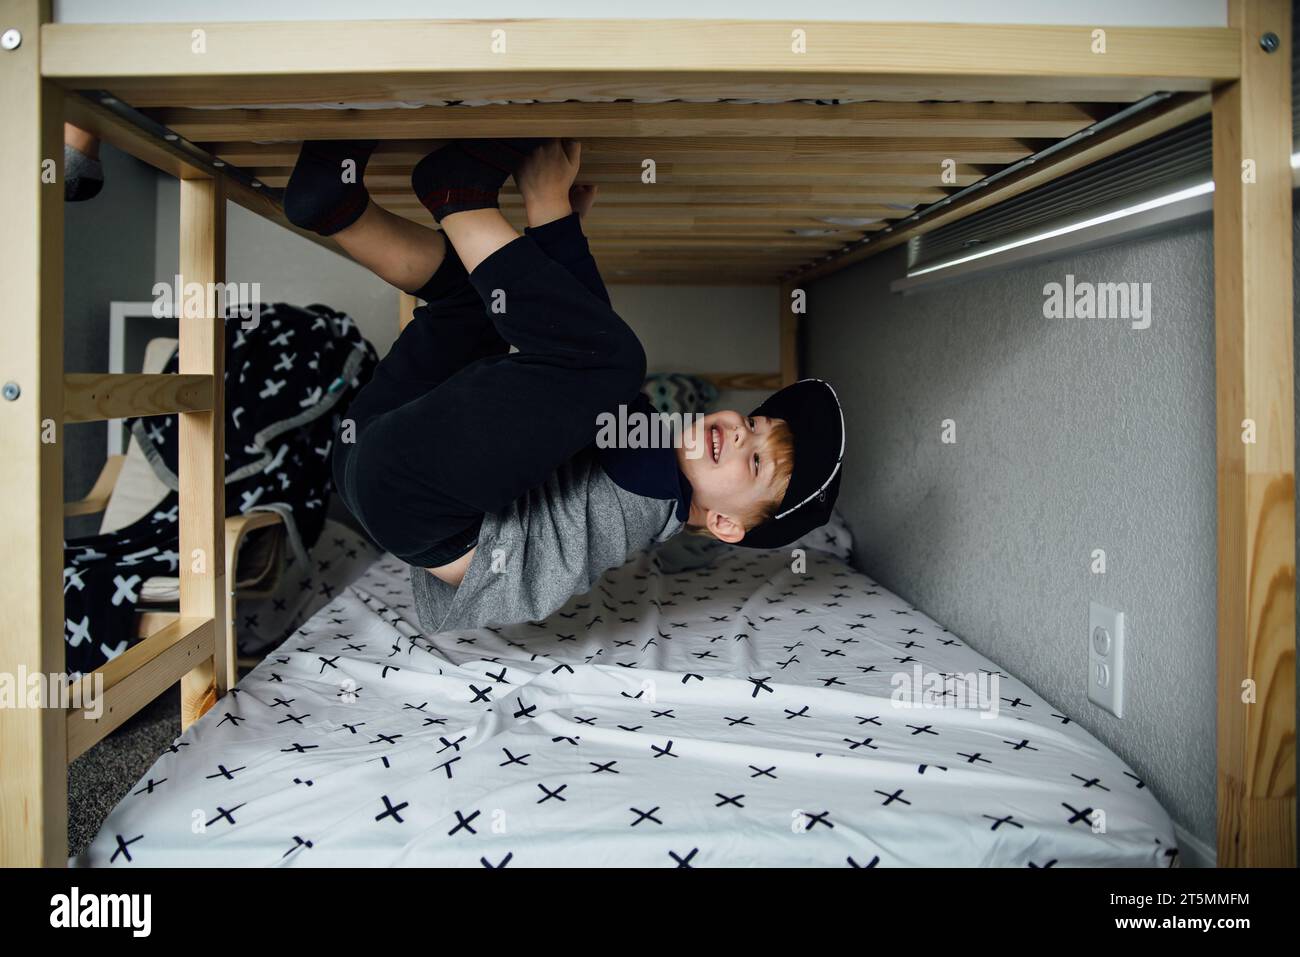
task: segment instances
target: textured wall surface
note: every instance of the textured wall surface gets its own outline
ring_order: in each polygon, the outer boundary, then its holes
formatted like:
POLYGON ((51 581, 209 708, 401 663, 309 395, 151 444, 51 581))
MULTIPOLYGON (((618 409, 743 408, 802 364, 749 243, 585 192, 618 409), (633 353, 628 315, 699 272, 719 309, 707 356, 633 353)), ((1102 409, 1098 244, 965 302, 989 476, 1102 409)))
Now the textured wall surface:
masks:
POLYGON ((1208 217, 1155 236, 991 273, 907 296, 889 292, 889 282, 903 273, 902 249, 885 254, 811 285, 804 372, 829 379, 841 394, 850 431, 840 504, 852 527, 860 566, 1025 681, 1118 753, 1143 778, 1174 819, 1213 846, 1215 832, 1216 516, 1212 253, 1208 217), (1117 319, 1045 319, 1043 287, 1069 273, 1084 282, 1152 282, 1153 319, 1145 331, 1117 319), (1089 600, 1126 613, 1125 718, 1119 720, 1086 699, 1089 600), (941 421, 955 419, 957 443, 941 444, 941 421), (1106 552, 1106 574, 1089 570, 1093 549, 1106 552))

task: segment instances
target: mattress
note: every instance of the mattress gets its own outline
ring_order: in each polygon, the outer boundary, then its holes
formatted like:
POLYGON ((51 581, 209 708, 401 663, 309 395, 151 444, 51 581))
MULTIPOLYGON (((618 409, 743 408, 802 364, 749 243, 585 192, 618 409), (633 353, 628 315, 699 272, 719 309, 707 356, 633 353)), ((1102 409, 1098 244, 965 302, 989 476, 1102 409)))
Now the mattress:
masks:
POLYGON ((311 5, 295 0, 135 0, 128 4, 107 4, 99 0, 53 0, 53 15, 56 22, 192 22, 317 20, 438 19, 589 18, 730 18, 814 21, 825 20, 1063 24, 1121 26, 1226 26, 1226 4, 1221 0, 1090 0, 1068 4, 1047 4, 1037 0, 1005 0, 999 5, 973 4, 965 0, 922 0, 903 5, 887 0, 804 0, 796 6, 786 0, 747 0, 742 5, 731 0, 661 0, 652 7, 629 6, 624 8, 597 0, 552 0, 542 9, 527 0, 447 0, 433 5, 426 0, 373 0, 361 5, 343 0, 315 0, 311 5))
POLYGON ((544 622, 424 636, 415 620, 407 565, 382 556, 165 751, 108 818, 77 866, 439 866, 1171 866, 1178 856, 1171 820, 1141 780, 1113 752, 1011 674, 847 563, 843 540, 831 532, 819 546, 794 553, 726 549, 696 568, 680 549, 642 553, 544 622), (963 674, 987 683, 991 694, 956 695, 963 674))

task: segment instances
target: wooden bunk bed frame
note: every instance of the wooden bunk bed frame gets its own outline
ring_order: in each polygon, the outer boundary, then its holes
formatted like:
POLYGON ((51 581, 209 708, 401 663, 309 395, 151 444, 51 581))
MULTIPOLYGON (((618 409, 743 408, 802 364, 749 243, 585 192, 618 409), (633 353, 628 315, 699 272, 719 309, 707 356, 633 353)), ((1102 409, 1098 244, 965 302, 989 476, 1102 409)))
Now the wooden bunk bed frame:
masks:
POLYGON ((104 715, 96 722, 61 707, 0 709, 0 864, 63 865, 66 861, 67 763, 179 679, 186 727, 227 691, 236 676, 224 561, 222 338, 211 306, 206 321, 182 321, 178 375, 65 374, 62 367, 63 188, 40 177, 43 161, 59 157, 65 118, 180 180, 180 271, 186 283, 224 280, 226 199, 291 229, 272 194, 290 170, 297 147, 264 141, 373 136, 385 139, 366 179, 379 203, 414 215, 400 180, 433 136, 563 135, 587 138, 584 159, 606 195, 591 222, 592 245, 613 282, 771 282, 779 292, 782 370, 754 384, 794 379, 798 316, 790 299, 805 283, 1211 111, 1213 116, 1218 508, 1218 865, 1295 865, 1294 723, 1295 553, 1291 255, 1290 10, 1286 0, 1231 0, 1228 28, 1182 29, 819 22, 568 20, 71 25, 51 23, 49 0, 4 0, 0 78, 6 133, 0 145, 0 274, 9 303, 0 376, 0 515, 11 557, 0 585, 0 674, 64 672, 62 569, 63 470, 58 436, 64 423, 140 414, 180 413, 180 527, 182 563, 180 617, 103 667, 104 715), (566 102, 422 109, 246 109, 259 106, 389 101, 531 100, 541 96, 566 102), (807 237, 791 230, 849 213, 878 220, 807 237), (117 101, 143 111, 170 134, 157 137, 109 107, 117 101), (638 177, 644 156, 661 163, 652 201, 638 177), (1116 110, 1155 95, 1161 102, 1111 123, 1116 110), (1019 168, 959 197, 954 191, 1027 159, 1019 168), (938 179, 942 159, 955 160, 956 184, 938 179), (1245 419, 1255 422, 1254 442, 1242 441, 1245 419), (855 100, 830 106, 792 100, 855 100))

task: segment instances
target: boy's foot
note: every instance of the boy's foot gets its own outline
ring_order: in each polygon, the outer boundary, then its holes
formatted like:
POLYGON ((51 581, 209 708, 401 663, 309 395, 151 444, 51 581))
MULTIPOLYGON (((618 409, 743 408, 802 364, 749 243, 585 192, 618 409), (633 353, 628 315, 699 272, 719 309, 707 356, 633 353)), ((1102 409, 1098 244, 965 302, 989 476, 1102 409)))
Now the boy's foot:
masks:
POLYGON ((65 121, 64 128, 64 169, 65 201, 78 202, 91 199, 101 191, 104 182, 103 171, 98 154, 99 138, 65 121))
POLYGON ((418 163, 412 173, 412 186, 419 200, 431 213, 438 222, 452 213, 485 208, 499 208, 498 193, 505 181, 532 151, 545 140, 535 138, 514 139, 474 139, 453 141, 429 154, 418 163))
POLYGON ((65 201, 78 202, 91 199, 101 191, 104 182, 102 166, 98 159, 87 155, 75 147, 65 143, 64 148, 64 171, 65 201))
POLYGON ((324 236, 330 236, 351 225, 364 213, 369 204, 370 198, 363 181, 365 168, 378 140, 360 140, 356 141, 307 141, 303 143, 298 160, 285 190, 283 203, 286 216, 293 224, 324 236))

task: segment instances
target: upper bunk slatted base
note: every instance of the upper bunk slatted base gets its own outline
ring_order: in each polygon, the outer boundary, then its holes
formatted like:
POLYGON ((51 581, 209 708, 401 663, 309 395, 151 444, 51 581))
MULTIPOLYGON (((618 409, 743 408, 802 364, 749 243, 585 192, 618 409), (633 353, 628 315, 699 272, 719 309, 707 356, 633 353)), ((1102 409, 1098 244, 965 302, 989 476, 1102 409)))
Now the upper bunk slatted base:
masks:
MULTIPOLYGON (((439 141, 458 137, 561 136, 584 140, 584 181, 600 185, 600 197, 587 223, 594 250, 610 282, 773 282, 806 270, 1003 169, 1086 130, 1157 92, 1197 98, 1236 70, 1236 37, 1232 29, 1107 29, 1102 53, 1092 28, 999 25, 685 20, 519 21, 365 21, 342 23, 47 25, 42 32, 44 71, 66 87, 104 91, 229 166, 244 168, 270 195, 285 184, 302 140, 363 138, 384 140, 366 176, 375 201, 399 215, 432 225, 408 188, 411 166, 439 141)), ((502 206, 516 226, 523 226, 518 196, 507 188, 502 206)))
MULTIPOLYGON (((859 248, 865 237, 896 233, 921 210, 942 208, 961 192, 1072 137, 1099 130, 1123 112, 1115 104, 659 103, 601 103, 317 109, 128 109, 117 89, 92 94, 124 116, 146 119, 156 134, 167 131, 185 146, 244 174, 272 206, 288 179, 303 139, 381 138, 366 172, 366 184, 375 202, 400 216, 433 226, 408 184, 417 159, 452 137, 524 134, 574 136, 584 142, 582 181, 599 185, 599 201, 586 222, 593 249, 610 282, 767 284, 817 268, 859 248)), ((1126 121, 1127 139, 1114 143, 1113 150, 1138 137, 1148 121, 1154 133, 1208 110, 1208 97, 1187 94, 1126 121)), ((525 225, 521 198, 510 183, 502 193, 502 210, 517 228, 525 225)), ((1093 137, 1088 154, 1106 155, 1109 136, 1093 137)), ((101 110, 83 102, 79 113, 94 126, 101 110)), ((1039 180, 1052 175, 1046 163, 1034 173, 1039 180)), ((987 190, 981 198, 985 206, 1001 191, 987 190)))

